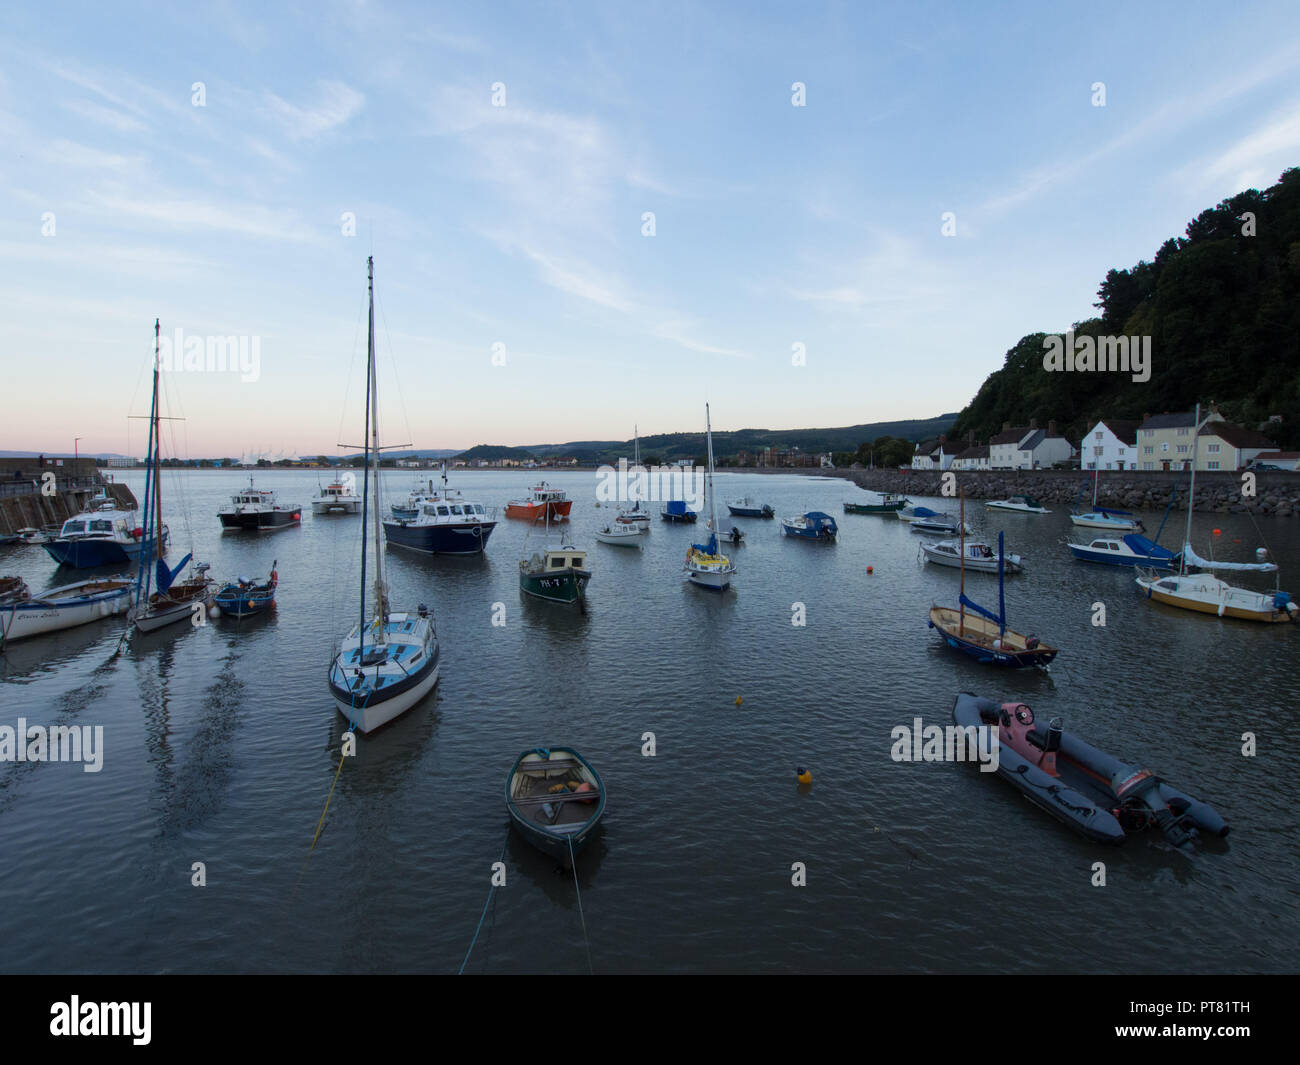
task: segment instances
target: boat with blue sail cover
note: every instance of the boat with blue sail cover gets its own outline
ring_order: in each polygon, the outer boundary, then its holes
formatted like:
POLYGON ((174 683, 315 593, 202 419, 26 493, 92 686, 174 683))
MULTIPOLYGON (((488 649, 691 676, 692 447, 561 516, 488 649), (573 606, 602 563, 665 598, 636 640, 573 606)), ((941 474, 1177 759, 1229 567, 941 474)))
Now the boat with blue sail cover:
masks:
POLYGON ((415 611, 393 611, 383 573, 384 544, 381 526, 378 413, 374 315, 373 257, 367 260, 369 307, 364 462, 359 622, 340 643, 329 668, 328 685, 339 713, 348 720, 350 728, 369 734, 417 705, 432 691, 438 680, 440 651, 431 613, 422 603, 415 611), (369 598, 366 585, 369 541, 373 533, 374 576, 369 598), (365 528, 373 514, 373 529, 365 528))
POLYGON ((899 520, 909 523, 921 520, 935 518, 943 518, 948 516, 922 505, 911 504, 898 509, 893 512, 899 520))
POLYGON ((159 369, 159 322, 155 319, 155 350, 150 421, 150 437, 147 456, 144 496, 144 527, 152 531, 147 550, 141 550, 136 585, 136 603, 131 615, 135 627, 143 632, 152 632, 182 621, 200 619, 205 615, 213 594, 212 581, 207 575, 208 564, 197 563, 186 580, 176 580, 194 556, 190 552, 173 568, 164 559, 164 540, 162 518, 160 411, 159 369))
POLYGON ((1076 504, 1070 515, 1071 523, 1077 526, 1104 529, 1115 533, 1138 532, 1143 530, 1142 522, 1132 512, 1120 509, 1101 506, 1097 500, 1100 470, 1094 470, 1092 510, 1081 512, 1076 504))
POLYGON ((1159 569, 1177 569, 1180 556, 1138 533, 1129 533, 1119 537, 1102 537, 1085 544, 1067 541, 1067 545, 1073 557, 1081 561, 1128 567, 1144 566, 1159 569))
POLYGON ((661 510, 661 518, 670 523, 696 523, 698 516, 696 512, 688 508, 686 502, 682 500, 667 500, 661 510))
POLYGON ((709 406, 706 402, 706 435, 707 447, 706 500, 710 510, 710 519, 708 525, 709 536, 706 544, 693 544, 688 550, 684 566, 689 582, 704 588, 721 591, 729 587, 737 572, 735 564, 719 550, 716 497, 713 485, 713 455, 709 406))
MULTIPOLYGON (((964 588, 965 566, 964 535, 962 541, 961 583, 958 608, 932 606, 929 615, 928 627, 935 629, 948 646, 982 663, 1011 668, 1045 667, 1058 655, 1058 649, 1042 643, 1036 635, 1023 635, 1007 628, 1004 591, 1005 559, 1003 535, 1000 531, 998 543, 998 611, 994 613, 966 596, 964 588)), ((964 495, 962 496, 962 516, 964 519, 964 495)))
POLYGON ((802 515, 781 520, 781 528, 784 536, 827 543, 835 541, 838 533, 838 526, 833 517, 821 511, 811 511, 802 515))

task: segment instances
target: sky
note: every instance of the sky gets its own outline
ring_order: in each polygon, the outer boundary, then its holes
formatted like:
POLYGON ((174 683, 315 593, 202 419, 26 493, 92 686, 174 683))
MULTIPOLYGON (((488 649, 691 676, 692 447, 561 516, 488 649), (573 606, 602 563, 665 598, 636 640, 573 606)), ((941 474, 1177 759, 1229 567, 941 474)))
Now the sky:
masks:
POLYGON ((0 365, 8 397, 1 449, 143 454, 155 317, 167 339, 247 337, 244 371, 176 363, 163 377, 171 449, 185 457, 336 453, 362 435, 367 255, 375 258, 381 425, 385 444, 431 448, 539 444, 702 429, 707 399, 716 429, 818 427, 933 416, 962 408, 1021 336, 1090 318, 1104 272, 1148 258, 1200 211, 1247 187, 1267 187, 1300 157, 1300 9, 1291 3, 1011 3, 566 3, 418 4, 347 2, 244 4, 221 0, 200 5, 32 3, 0 7, 0 365))

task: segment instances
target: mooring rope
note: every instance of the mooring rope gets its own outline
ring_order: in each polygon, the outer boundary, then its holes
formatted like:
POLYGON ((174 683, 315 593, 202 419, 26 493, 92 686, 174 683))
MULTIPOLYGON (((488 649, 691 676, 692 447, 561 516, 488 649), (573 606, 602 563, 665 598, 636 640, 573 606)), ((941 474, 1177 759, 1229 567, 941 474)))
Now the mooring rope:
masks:
MULTIPOLYGON (((457 975, 463 975, 464 971, 481 930, 490 905, 494 897, 497 884, 493 881, 490 886, 489 893, 479 920, 478 925, 457 975)), ((498 863, 503 862, 509 839, 509 826, 507 826, 507 834, 498 863)))
POLYGON ((591 958, 589 939, 585 922, 585 916, 583 910, 571 835, 565 838, 569 849, 571 869, 573 876, 584 940, 586 951, 589 974, 594 975, 591 958))

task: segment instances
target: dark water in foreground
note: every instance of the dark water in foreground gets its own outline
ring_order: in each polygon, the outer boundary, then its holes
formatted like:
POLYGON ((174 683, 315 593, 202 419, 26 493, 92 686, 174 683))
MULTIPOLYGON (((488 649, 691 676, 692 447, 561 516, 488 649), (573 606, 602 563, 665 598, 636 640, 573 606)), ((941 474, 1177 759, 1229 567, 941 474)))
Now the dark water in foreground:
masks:
MULTIPOLYGON (((478 560, 388 554, 395 605, 433 605, 444 655, 437 695, 373 738, 343 767, 315 853, 307 853, 333 780, 342 725, 324 684, 332 643, 356 615, 359 518, 306 518, 301 528, 263 537, 220 534, 215 509, 243 481, 236 473, 195 473, 168 512, 181 558, 187 508, 214 576, 263 574, 277 558, 282 585, 274 617, 138 636, 116 660, 120 619, 14 645, 0 657, 0 721, 104 726, 104 770, 90 775, 74 764, 0 765, 0 971, 456 971, 472 938, 502 847, 509 875, 486 920, 467 971, 585 972, 586 956, 572 878, 507 832, 503 776, 517 752, 542 742, 577 746, 600 770, 610 799, 603 831, 578 863, 582 902, 596 971, 777 970, 968 971, 1295 971, 1300 918, 1296 800, 1299 781, 1297 631, 1183 613, 1139 600, 1128 573, 1073 562, 1060 543, 1069 527, 1064 506, 1043 517, 971 513, 1028 559, 1028 572, 1007 582, 1010 622, 1064 648, 1051 678, 998 672, 950 653, 925 626, 928 606, 956 600, 957 571, 916 564, 919 537, 893 518, 842 515, 841 501, 861 493, 844 482, 793 476, 719 475, 719 496, 759 495, 783 514, 823 508, 840 521, 840 543, 826 547, 781 539, 776 522, 735 519, 749 533, 735 590, 720 597, 682 583, 680 560, 701 529, 655 523, 643 554, 594 542, 593 474, 551 476, 576 499, 573 532, 594 570, 588 614, 520 598, 515 571, 526 527, 506 520, 478 560), (1140 838, 1114 850, 1087 842, 1026 803, 1004 782, 964 765, 893 763, 889 730, 918 716, 943 725, 958 689, 1017 699, 1214 804, 1234 825, 1231 839, 1190 860, 1140 838), (1240 755, 1242 732, 1257 734, 1258 757, 1240 755), (791 886, 791 863, 807 863, 807 887, 791 886), (811 767, 814 786, 799 793, 795 765, 811 767), (207 863, 207 887, 190 886, 194 861, 207 863), (1090 886, 1096 860, 1107 862, 1107 887, 1090 886), (1107 604, 1107 627, 1091 625, 1093 602, 1107 604), (791 626, 792 603, 806 604, 807 626, 791 626), (645 731, 657 735, 657 757, 640 754, 645 731), (493 603, 505 603, 506 626, 491 626, 493 603)), ((1198 551, 1220 527, 1219 554, 1248 561, 1259 538, 1249 518, 1219 515, 1196 521, 1198 551)), ((1283 567, 1283 586, 1300 591, 1300 525, 1262 518, 1260 527, 1283 567)), ((455 479, 466 494, 497 507, 527 487, 527 475, 477 473, 455 479)), ((0 572, 20 572, 37 591, 55 580, 53 563, 37 548, 0 549, 0 572)), ((304 506, 317 487, 314 474, 274 473, 261 482, 304 506)), ((968 586, 994 606, 997 577, 971 575, 968 586)), ((390 493, 410 478, 388 474, 390 493)))

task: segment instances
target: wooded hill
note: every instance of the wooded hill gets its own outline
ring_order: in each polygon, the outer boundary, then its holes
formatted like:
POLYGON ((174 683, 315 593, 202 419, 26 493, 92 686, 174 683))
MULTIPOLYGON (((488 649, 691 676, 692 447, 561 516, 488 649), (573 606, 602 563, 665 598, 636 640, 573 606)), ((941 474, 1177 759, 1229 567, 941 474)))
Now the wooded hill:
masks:
POLYGON ((1151 336, 1151 376, 1145 383, 1134 382, 1129 373, 1047 372, 1043 367, 1045 333, 1028 334, 1006 353, 1004 366, 989 376, 949 433, 961 437, 971 430, 984 442, 1007 422, 1019 426, 1056 420, 1060 432, 1077 441, 1101 416, 1140 420, 1144 414, 1192 409, 1196 403, 1215 402, 1228 420, 1253 428, 1280 414, 1282 420, 1262 430, 1286 450, 1300 447, 1300 168, 1291 168, 1268 190, 1246 190, 1201 213, 1187 226, 1185 236, 1167 239, 1150 261, 1143 260, 1128 269, 1110 269, 1098 290, 1099 316, 1073 325, 1075 336, 1151 336))

